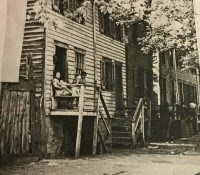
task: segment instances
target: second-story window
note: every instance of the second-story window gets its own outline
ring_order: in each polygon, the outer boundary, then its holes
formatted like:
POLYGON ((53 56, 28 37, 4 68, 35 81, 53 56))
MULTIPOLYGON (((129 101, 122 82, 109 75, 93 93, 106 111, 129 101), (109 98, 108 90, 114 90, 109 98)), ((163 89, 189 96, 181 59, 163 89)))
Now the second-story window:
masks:
POLYGON ((53 0, 53 8, 56 12, 57 11, 63 15, 65 15, 65 12, 73 12, 78 8, 80 7, 83 2, 83 0, 53 0))
POLYGON ((123 37, 123 33, 122 26, 115 24, 117 23, 109 18, 109 14, 104 14, 99 11, 99 22, 100 32, 104 34, 105 34, 105 35, 117 40, 122 41, 123 37))
POLYGON ((81 53, 75 52, 75 69, 76 73, 80 75, 84 69, 84 57, 85 55, 81 53))
POLYGON ((112 60, 105 58, 103 58, 101 62, 101 86, 103 90, 112 91, 113 89, 113 83, 114 81, 113 78, 114 80, 113 75, 113 65, 112 60))
POLYGON ((159 57, 160 57, 161 64, 165 65, 166 63, 166 53, 167 52, 163 51, 159 53, 159 57))

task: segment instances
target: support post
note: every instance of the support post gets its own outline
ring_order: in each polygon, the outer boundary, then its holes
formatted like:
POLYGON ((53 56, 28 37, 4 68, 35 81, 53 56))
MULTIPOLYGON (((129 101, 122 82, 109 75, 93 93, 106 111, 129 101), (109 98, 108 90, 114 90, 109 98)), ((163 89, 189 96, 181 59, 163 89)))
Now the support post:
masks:
POLYGON ((141 122, 142 126, 142 135, 143 139, 142 137, 143 141, 143 147, 145 144, 145 130, 144 123, 145 121, 144 120, 145 116, 143 115, 145 115, 144 110, 144 103, 142 106, 142 122, 141 120, 142 124, 141 122))
POLYGON ((76 143, 75 154, 75 158, 78 158, 80 155, 81 138, 82 130, 83 114, 84 100, 84 86, 81 86, 80 94, 79 103, 79 112, 78 117, 77 132, 76 143))
POLYGON ((97 148, 98 134, 98 114, 94 119, 94 125, 93 138, 93 142, 92 155, 96 155, 97 148))

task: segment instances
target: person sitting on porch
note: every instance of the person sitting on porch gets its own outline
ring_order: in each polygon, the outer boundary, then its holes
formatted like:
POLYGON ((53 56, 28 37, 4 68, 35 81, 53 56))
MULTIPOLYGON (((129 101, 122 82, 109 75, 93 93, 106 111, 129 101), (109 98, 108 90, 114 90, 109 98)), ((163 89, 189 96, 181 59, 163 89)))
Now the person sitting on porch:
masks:
POLYGON ((56 72, 55 77, 53 80, 53 84, 52 82, 54 89, 55 95, 71 95, 72 93, 72 91, 67 87, 67 83, 62 80, 60 80, 61 77, 60 72, 56 72))
POLYGON ((86 86, 86 79, 87 73, 84 71, 82 71, 81 76, 81 80, 80 78, 79 84, 84 84, 82 85, 86 86))

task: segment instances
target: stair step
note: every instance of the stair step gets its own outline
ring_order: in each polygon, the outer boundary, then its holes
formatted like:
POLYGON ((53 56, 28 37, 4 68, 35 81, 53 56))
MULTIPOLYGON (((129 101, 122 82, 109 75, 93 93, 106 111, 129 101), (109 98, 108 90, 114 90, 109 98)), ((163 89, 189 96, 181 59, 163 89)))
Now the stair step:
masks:
POLYGON ((116 125, 112 126, 112 131, 113 131, 116 132, 114 131, 119 132, 131 132, 131 126, 126 126, 128 125, 122 126, 121 126, 116 125))
POLYGON ((120 117, 122 118, 114 118, 113 122, 112 120, 112 125, 120 125, 118 126, 125 125, 131 125, 132 121, 132 118, 124 117, 120 117))
POLYGON ((124 143, 120 142, 113 142, 112 144, 112 148, 116 148, 117 150, 117 148, 130 149, 132 145, 131 142, 122 142, 124 143))
POLYGON ((121 143, 127 142, 131 142, 131 137, 113 137, 112 140, 114 142, 123 142, 121 143))
POLYGON ((121 132, 113 131, 112 134, 113 137, 119 137, 117 136, 121 137, 125 137, 129 136, 130 137, 131 136, 131 132, 121 132))

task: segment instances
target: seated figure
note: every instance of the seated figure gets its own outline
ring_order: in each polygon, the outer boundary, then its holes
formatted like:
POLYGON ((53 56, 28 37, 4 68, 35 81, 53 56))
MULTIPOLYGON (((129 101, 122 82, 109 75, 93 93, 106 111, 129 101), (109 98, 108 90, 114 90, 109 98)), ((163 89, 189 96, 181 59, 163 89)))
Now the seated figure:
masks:
POLYGON ((60 80, 60 72, 56 72, 55 77, 53 80, 53 84, 52 82, 54 89, 55 95, 63 95, 63 96, 67 95, 71 95, 72 93, 72 91, 68 88, 67 83, 62 80, 60 80))

